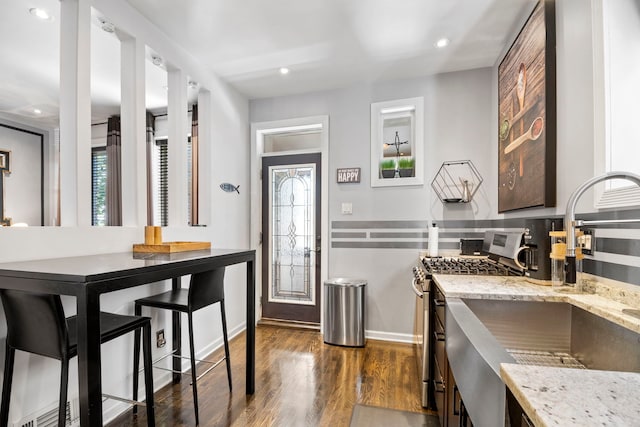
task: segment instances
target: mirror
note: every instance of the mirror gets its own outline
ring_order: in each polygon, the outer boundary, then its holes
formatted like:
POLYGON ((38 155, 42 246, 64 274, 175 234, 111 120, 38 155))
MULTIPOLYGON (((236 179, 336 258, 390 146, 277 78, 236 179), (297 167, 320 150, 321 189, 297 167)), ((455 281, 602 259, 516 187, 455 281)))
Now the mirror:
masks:
POLYGON ((145 85, 145 102, 147 113, 147 129, 146 133, 147 155, 147 225, 168 226, 168 128, 167 117, 168 95, 168 78, 165 61, 159 54, 147 46, 146 50, 145 85))
MULTIPOLYGON (((60 0, 38 0, 38 6, 48 12, 50 18, 40 19, 28 11, 34 6, 19 0, 4 0, 0 20, 0 36, 12 42, 0 45, 0 77, 7 83, 0 86, 0 151, 10 152, 11 172, 0 173, 5 195, 5 215, 0 218, 11 217, 13 221, 33 225, 59 225, 59 128, 60 0), (19 198, 14 194, 30 195, 32 199, 19 198), (33 164, 41 164, 40 171, 33 169, 33 164), (20 152, 29 144, 29 154, 20 152), (32 183, 26 183, 25 179, 31 180, 37 188, 33 189, 32 183), (23 164, 29 165, 29 170, 23 170, 23 164), (27 214, 22 207, 30 209, 27 214), (29 190, 23 190, 29 184, 29 190)), ((92 148, 106 147, 106 123, 109 117, 120 113, 120 49, 119 32, 100 11, 91 8, 91 72, 92 148)), ((159 121, 154 140, 167 136, 167 108, 168 102, 166 64, 153 65, 155 53, 148 47, 146 74, 146 107, 159 121)), ((100 224, 106 222, 104 210, 96 209, 92 212, 94 223, 100 224)), ((189 106, 197 101, 198 88, 188 87, 189 106)), ((104 205, 105 191, 97 191, 91 204, 104 205)), ((92 156, 92 167, 106 167, 103 156, 92 156)), ((150 209, 148 223, 160 224, 167 219, 154 218, 154 209, 150 209)), ((103 176, 93 184, 99 187, 106 185, 103 176)), ((163 185, 153 186, 149 179, 150 194, 163 185)), ((150 168, 150 176, 156 173, 150 168)))
MULTIPOLYGON (((146 88, 147 123, 153 124, 148 127, 147 139, 148 167, 147 183, 148 204, 151 208, 147 213, 147 220, 149 225, 167 226, 169 221, 169 159, 170 155, 169 142, 169 135, 168 98, 169 92, 167 67, 171 67, 162 57, 151 48, 147 47, 146 88), (163 92, 158 92, 158 88, 163 88, 163 92)), ((191 217, 192 204, 197 205, 197 199, 191 197, 197 190, 197 182, 192 180, 192 169, 197 162, 197 154, 198 150, 192 142, 192 136, 194 132, 193 107, 197 102, 200 87, 198 83, 187 77, 185 82, 187 103, 187 120, 186 151, 185 156, 187 176, 187 214, 190 219, 189 223, 197 223, 197 217, 191 217)), ((195 110, 197 119, 197 106, 195 110)), ((195 132, 197 134, 197 125, 195 132)))
POLYGON ((198 180, 199 170, 199 159, 198 104, 199 84, 194 80, 188 78, 187 85, 187 109, 188 113, 187 158, 188 201, 188 211, 189 225, 199 225, 199 219, 198 214, 199 208, 199 198, 198 192, 199 184, 198 180))
POLYGON ((121 80, 121 45, 116 28, 105 15, 95 8, 91 8, 91 155, 91 202, 92 226, 118 225, 122 223, 120 178, 110 182, 111 175, 119 176, 121 168, 120 151, 122 142, 120 132, 121 80), (109 197, 115 202, 109 204, 109 197), (112 206, 109 211, 108 206, 112 206))
POLYGON ((4 159, 10 163, 10 172, 6 170, 0 175, 2 189, 4 214, 0 218, 6 224, 37 226, 44 225, 54 225, 58 222, 57 207, 57 169, 49 166, 56 160, 57 129, 59 125, 58 95, 59 69, 59 18, 60 4, 58 0, 43 0, 38 2, 39 11, 31 4, 18 0, 4 0, 0 20, 0 38, 8 42, 0 44, 0 77, 3 82, 0 88, 0 151, 9 153, 4 159))

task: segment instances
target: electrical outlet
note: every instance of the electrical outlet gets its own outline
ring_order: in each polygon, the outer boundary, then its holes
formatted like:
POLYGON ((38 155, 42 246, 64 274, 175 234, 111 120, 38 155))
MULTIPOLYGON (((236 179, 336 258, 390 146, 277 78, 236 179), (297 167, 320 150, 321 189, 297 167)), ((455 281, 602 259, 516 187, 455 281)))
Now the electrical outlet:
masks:
POLYGON ((594 230, 589 228, 580 230, 584 233, 582 236, 578 236, 577 241, 577 245, 582 248, 582 253, 586 255, 592 255, 595 251, 595 241, 594 230))
POLYGON ((156 331, 156 344, 157 348, 161 348, 165 346, 166 345, 166 341, 164 331, 164 329, 163 329, 156 331))

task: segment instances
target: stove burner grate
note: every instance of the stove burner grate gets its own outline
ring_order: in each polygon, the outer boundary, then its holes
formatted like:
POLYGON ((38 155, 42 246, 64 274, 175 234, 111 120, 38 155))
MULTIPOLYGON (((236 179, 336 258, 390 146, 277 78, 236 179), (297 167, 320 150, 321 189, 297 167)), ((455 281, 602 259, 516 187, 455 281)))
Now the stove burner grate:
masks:
POLYGON ((422 259, 422 263, 425 269, 428 274, 448 274, 471 275, 480 275, 503 276, 512 275, 510 269, 486 258, 467 258, 427 257, 422 259))

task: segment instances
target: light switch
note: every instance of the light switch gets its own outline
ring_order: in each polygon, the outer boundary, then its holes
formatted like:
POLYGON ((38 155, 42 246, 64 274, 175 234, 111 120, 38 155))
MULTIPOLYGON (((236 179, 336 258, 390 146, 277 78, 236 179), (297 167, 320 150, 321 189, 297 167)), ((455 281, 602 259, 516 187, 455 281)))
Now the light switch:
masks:
POLYGON ((341 213, 344 215, 351 215, 352 213, 352 203, 342 203, 341 209, 341 213))

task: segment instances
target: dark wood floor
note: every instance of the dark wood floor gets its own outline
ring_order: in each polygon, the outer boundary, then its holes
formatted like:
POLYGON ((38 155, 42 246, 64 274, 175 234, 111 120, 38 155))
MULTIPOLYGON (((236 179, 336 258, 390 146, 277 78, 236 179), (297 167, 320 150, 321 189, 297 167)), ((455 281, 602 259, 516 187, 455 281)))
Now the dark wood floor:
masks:
MULTIPOLYGON (((198 381, 201 426, 348 426, 352 409, 356 403, 415 412, 424 412, 420 404, 417 369, 413 349, 411 345, 368 340, 364 348, 346 348, 324 344, 320 332, 261 325, 256 328, 256 390, 253 396, 245 396, 245 334, 236 337, 230 344, 233 376, 233 392, 229 393, 224 363, 198 381)), ((168 386, 156 393, 156 425, 161 426, 193 426, 195 422, 189 376, 184 376, 181 384, 168 386)), ((146 426, 146 418, 142 407, 137 416, 128 411, 108 426, 146 426)), ((207 360, 217 360, 222 352, 215 352, 207 360)))

